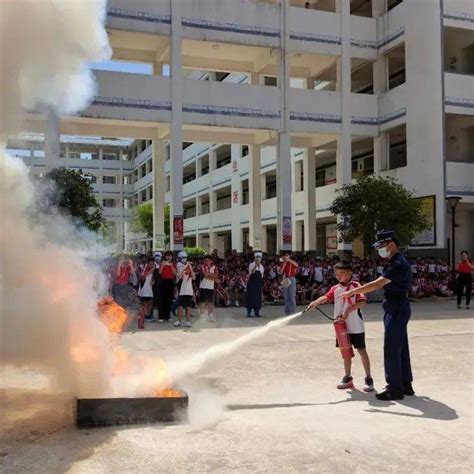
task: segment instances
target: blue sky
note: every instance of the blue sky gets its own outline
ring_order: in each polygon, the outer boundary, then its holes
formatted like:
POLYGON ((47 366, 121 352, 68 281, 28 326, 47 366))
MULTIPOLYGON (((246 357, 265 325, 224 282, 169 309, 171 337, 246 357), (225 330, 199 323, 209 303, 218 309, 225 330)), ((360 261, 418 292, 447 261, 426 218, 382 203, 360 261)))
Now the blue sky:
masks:
MULTIPOLYGON (((140 74, 153 74, 153 68, 151 64, 145 63, 138 63, 126 61, 112 60, 107 61, 93 63, 90 64, 91 69, 124 72, 140 74)), ((164 69, 163 73, 166 77, 169 75, 169 66, 164 64, 164 69)))

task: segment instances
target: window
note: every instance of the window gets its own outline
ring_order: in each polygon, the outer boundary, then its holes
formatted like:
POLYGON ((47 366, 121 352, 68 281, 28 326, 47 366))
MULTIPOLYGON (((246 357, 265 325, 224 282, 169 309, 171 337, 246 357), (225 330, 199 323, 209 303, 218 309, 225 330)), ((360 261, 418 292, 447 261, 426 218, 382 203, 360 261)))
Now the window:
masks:
POLYGON ((146 167, 146 163, 142 165, 141 164, 140 171, 140 178, 144 178, 142 177, 146 176, 147 172, 146 167))
POLYGON ((69 154, 69 158, 72 159, 81 159, 81 154, 78 152, 74 151, 70 151, 69 154))
POLYGON ((116 203, 115 199, 108 198, 104 198, 106 199, 103 199, 103 207, 106 208, 112 208, 116 207, 116 203))
POLYGON ((83 160, 92 160, 92 153, 86 152, 81 152, 80 155, 80 159, 83 160))
POLYGON ((126 185, 131 184, 131 178, 132 178, 130 174, 124 174, 123 177, 123 184, 126 185))
POLYGON ((152 159, 151 159, 147 161, 148 173, 151 173, 153 170, 153 166, 152 159))
POLYGON ((240 192, 242 193, 241 204, 244 205, 249 204, 249 180, 247 179, 241 182, 242 191, 240 192))
POLYGON ((96 184, 97 182, 97 177, 93 175, 87 174, 81 176, 84 176, 82 177, 88 180, 91 184, 96 184))
POLYGON ((166 192, 170 192, 170 176, 166 176, 166 192))
POLYGON ((396 7, 397 6, 402 3, 403 0, 388 0, 387 7, 387 11, 389 11, 396 7))
POLYGON ((182 149, 184 150, 193 144, 193 142, 183 142, 183 146, 182 149))
POLYGON ((141 191, 141 197, 140 195, 141 202, 145 202, 147 199, 147 195, 146 190, 142 190, 144 191, 141 191))
POLYGON ((117 153, 113 152, 104 152, 102 156, 103 160, 118 160, 118 156, 117 153))
POLYGON ((131 207, 131 199, 129 198, 124 198, 123 202, 123 206, 126 210, 127 209, 131 207))
POLYGON ((404 124, 388 131, 389 137, 389 169, 394 169, 402 167, 407 166, 407 152, 406 129, 406 125, 404 124))
POLYGON ((230 75, 230 73, 222 72, 216 72, 215 77, 216 78, 215 80, 219 82, 221 82, 230 75))
POLYGON ((245 146, 242 146, 242 157, 248 156, 249 154, 249 147, 247 145, 243 145, 245 146))
POLYGON ((102 181, 103 184, 116 184, 116 177, 114 176, 103 176, 102 181))
POLYGON ((275 198, 277 194, 277 190, 276 175, 267 175, 266 178, 266 191, 265 195, 267 200, 268 199, 275 198))
POLYGON ((264 85, 269 86, 277 86, 277 78, 273 76, 264 76, 264 85))
POLYGON ((326 170, 324 169, 320 170, 317 170, 316 173, 316 188, 325 186, 326 184, 326 170))

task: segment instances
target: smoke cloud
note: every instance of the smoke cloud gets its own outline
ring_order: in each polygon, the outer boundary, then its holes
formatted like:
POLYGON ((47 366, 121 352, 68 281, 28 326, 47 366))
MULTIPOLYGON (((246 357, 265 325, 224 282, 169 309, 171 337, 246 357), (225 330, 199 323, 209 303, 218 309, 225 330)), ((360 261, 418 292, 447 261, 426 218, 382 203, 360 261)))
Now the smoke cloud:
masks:
POLYGON ((32 110, 44 105, 52 107, 60 114, 76 112, 85 106, 94 94, 93 76, 87 69, 87 62, 108 59, 110 52, 104 24, 105 12, 105 0, 66 1, 62 0, 1 0, 0 5, 0 226, 0 328, 1 332, 0 355, 2 363, 19 367, 38 368, 48 374, 56 386, 79 395, 86 392, 90 395, 106 390, 107 380, 104 374, 109 371, 108 333, 105 327, 96 317, 96 294, 93 288, 93 272, 88 268, 84 254, 64 243, 81 239, 60 216, 46 223, 40 219, 30 219, 37 192, 28 176, 28 170, 21 160, 7 156, 5 151, 7 136, 22 130, 25 109, 32 110), (58 239, 52 241, 46 233, 46 228, 53 229, 58 239))

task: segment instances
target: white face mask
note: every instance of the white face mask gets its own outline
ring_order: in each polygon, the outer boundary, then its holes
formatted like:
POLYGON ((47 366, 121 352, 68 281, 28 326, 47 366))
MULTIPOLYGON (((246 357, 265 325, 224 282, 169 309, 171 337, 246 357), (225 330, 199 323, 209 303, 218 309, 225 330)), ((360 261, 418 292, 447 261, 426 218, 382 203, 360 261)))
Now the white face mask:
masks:
POLYGON ((378 249, 378 254, 379 252, 380 257, 385 258, 389 258, 390 254, 390 251, 386 250, 388 249, 384 247, 378 249))

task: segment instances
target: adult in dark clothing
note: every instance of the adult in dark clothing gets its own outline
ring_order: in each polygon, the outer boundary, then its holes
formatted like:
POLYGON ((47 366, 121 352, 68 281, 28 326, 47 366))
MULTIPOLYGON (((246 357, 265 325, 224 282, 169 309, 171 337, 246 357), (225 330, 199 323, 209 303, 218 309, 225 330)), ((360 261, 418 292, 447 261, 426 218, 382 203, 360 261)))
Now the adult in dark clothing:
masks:
POLYGON ((249 264, 249 278, 247 283, 246 296, 247 317, 251 317, 252 309, 254 312, 256 317, 260 317, 259 311, 260 312, 262 301, 262 287, 264 271, 264 267, 261 263, 262 253, 256 252, 254 257, 254 261, 249 264))
POLYGON ((153 274, 153 283, 152 287, 153 291, 153 304, 151 312, 147 317, 147 321, 155 321, 153 314, 154 308, 158 309, 159 293, 159 287, 161 278, 160 275, 160 269, 162 256, 162 252, 155 252, 153 255, 155 263, 155 266, 153 274))
POLYGON ((160 266, 160 281, 158 295, 158 310, 159 316, 158 322, 170 321, 170 309, 174 297, 175 283, 177 271, 176 264, 172 262, 173 256, 172 251, 166 251, 165 257, 160 266))
POLYGON ((340 294, 342 298, 352 296, 356 294, 365 294, 383 287, 385 299, 383 303, 385 332, 384 337, 384 358, 385 376, 387 384, 386 389, 375 396, 381 400, 398 400, 403 399, 405 395, 414 395, 408 340, 407 327, 411 314, 410 302, 408 298, 411 281, 411 267, 403 255, 399 252, 393 231, 379 231, 377 235, 375 245, 381 257, 388 259, 388 264, 383 274, 374 281, 340 294))
POLYGON ((464 290, 464 287, 466 290, 465 292, 466 296, 466 308, 470 310, 470 304, 472 288, 472 272, 474 269, 474 264, 470 261, 468 252, 464 250, 461 254, 461 261, 457 264, 456 268, 457 272, 456 289, 457 299, 457 308, 460 309, 464 290))

